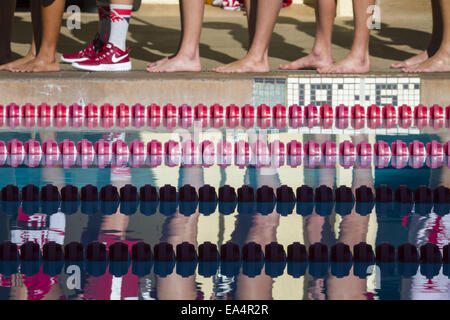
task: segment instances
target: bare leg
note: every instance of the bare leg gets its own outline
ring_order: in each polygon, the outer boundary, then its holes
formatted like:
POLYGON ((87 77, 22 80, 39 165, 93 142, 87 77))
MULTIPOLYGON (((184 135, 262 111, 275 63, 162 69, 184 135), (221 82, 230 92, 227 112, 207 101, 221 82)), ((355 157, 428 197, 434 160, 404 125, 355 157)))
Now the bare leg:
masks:
POLYGON ((369 41, 370 35, 370 31, 366 24, 371 15, 367 13, 368 7, 374 4, 376 0, 353 0, 355 27, 354 39, 351 51, 345 59, 329 67, 317 69, 319 73, 336 73, 340 74, 345 73, 366 73, 370 71, 369 41))
POLYGON ((413 73, 417 73, 446 72, 450 72, 450 2, 447 0, 440 0, 441 10, 442 14, 443 28, 443 36, 442 43, 437 53, 433 56, 424 62, 414 66, 401 69, 405 72, 413 73))
POLYGON ((36 58, 36 46, 34 36, 32 38, 32 43, 28 52, 26 56, 23 57, 9 63, 0 66, 0 70, 6 70, 11 71, 19 66, 23 65, 36 58))
MULTIPOLYGON (((26 56, 11 62, 1 65, 0 66, 0 70, 7 70, 11 71, 12 69, 22 65, 32 60, 36 57, 36 52, 37 52, 35 39, 35 26, 33 23, 33 27, 32 42, 30 48, 26 56)), ((38 1, 32 1, 31 9, 33 20, 37 20, 33 17, 40 16, 40 6, 38 1)), ((3 16, 7 12, 3 13, 3 8, 1 8, 0 13, 2 15, 0 22, 5 18, 5 26, 0 26, 0 29, 3 30, 3 27, 8 28, 6 18, 8 18, 3 16)), ((11 1, 7 0, 1 5, 3 5, 9 2, 14 3, 14 7, 10 9, 14 10, 16 1, 11 1)), ((9 46, 10 38, 7 40, 5 40, 5 46, 7 41, 8 42, 7 46, 9 51, 9 46)), ((39 29, 36 33, 40 38, 40 33, 39 29)), ((11 33, 6 32, 7 35, 11 33)), ((1 58, 0 59, 0 63, 2 63, 1 58)), ((38 22, 41 19, 37 19, 38 22)), ((12 14, 15 12, 13 11, 12 14)))
POLYGON ((176 51, 173 55, 162 58, 161 59, 154 62, 149 63, 147 66, 148 69, 160 65, 169 59, 175 57, 178 53, 180 49, 181 45, 183 41, 184 25, 183 20, 184 22, 183 7, 182 3, 180 0, 179 7, 180 14, 181 30, 181 36, 179 42, 178 47, 176 51))
POLYGON ((226 65, 213 69, 213 71, 221 73, 234 73, 257 72, 268 72, 270 69, 268 58, 268 51, 271 37, 281 6, 282 1, 266 0, 260 0, 257 5, 256 12, 256 31, 249 51, 246 56, 242 59, 226 65))
POLYGON ((182 23, 182 40, 177 54, 173 57, 147 67, 147 71, 152 72, 171 72, 190 71, 192 72, 201 71, 201 67, 199 49, 200 38, 204 11, 204 1, 200 0, 180 0, 182 23))
POLYGON ((11 69, 15 72, 39 72, 60 71, 60 66, 58 61, 56 58, 56 48, 61 26, 63 12, 64 10, 65 0, 54 0, 50 5, 41 7, 43 25, 42 23, 42 41, 41 46, 37 45, 38 51, 36 58, 21 66, 11 69))
POLYGON ((13 21, 16 4, 16 0, 3 0, 0 4, 0 30, 2 30, 2 37, 0 40, 0 65, 7 63, 11 60, 11 46, 10 48, 13 21))
POLYGON ((248 29, 249 39, 249 43, 248 48, 250 48, 253 42, 256 30, 257 12, 257 0, 245 0, 245 6, 247 14, 248 29))
POLYGON ((334 21, 336 12, 336 0, 317 0, 315 9, 316 17, 316 36, 313 48, 310 54, 305 57, 303 57, 288 64, 281 65, 280 69, 286 70, 313 69, 325 68, 332 65, 333 61, 331 51, 332 34, 334 21))
POLYGON ((42 9, 41 5, 43 0, 31 0, 31 12, 32 26, 33 38, 35 42, 36 52, 36 56, 39 51, 42 44, 43 30, 43 24, 42 9))
POLYGON ((438 51, 442 41, 443 24, 440 4, 438 0, 432 0, 433 26, 432 37, 427 49, 419 54, 399 63, 392 64, 391 68, 399 69, 409 67, 423 62, 434 55, 438 51))

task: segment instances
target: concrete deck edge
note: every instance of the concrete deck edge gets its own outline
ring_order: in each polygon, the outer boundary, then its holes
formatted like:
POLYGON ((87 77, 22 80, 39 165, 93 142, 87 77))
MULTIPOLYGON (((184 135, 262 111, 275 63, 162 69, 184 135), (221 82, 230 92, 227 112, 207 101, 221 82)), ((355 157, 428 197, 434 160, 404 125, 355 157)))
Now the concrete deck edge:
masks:
POLYGON ((110 73, 65 72, 47 74, 16 74, 0 72, 0 105, 14 102, 20 105, 28 102, 35 104, 45 102, 51 104, 62 103, 67 104, 78 103, 82 104, 91 103, 102 104, 106 102, 116 104, 124 102, 129 104, 140 103, 144 104, 153 103, 163 104, 172 103, 177 105, 185 103, 192 104, 202 103, 207 104, 215 103, 244 105, 253 101, 253 79, 258 78, 277 77, 282 78, 294 77, 317 78, 369 78, 376 77, 399 78, 419 77, 421 81, 421 103, 427 105, 440 104, 445 106, 450 104, 450 74, 410 75, 396 72, 388 73, 371 73, 367 75, 322 75, 309 71, 299 72, 275 72, 260 74, 242 74, 220 75, 211 72, 164 74, 150 74, 146 72, 110 73))

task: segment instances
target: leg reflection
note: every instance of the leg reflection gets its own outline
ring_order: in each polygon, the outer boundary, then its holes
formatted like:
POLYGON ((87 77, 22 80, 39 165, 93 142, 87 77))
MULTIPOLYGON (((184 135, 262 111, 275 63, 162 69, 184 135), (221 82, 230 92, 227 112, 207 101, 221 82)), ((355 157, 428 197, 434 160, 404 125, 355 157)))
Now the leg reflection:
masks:
MULTIPOLYGON (((186 241, 192 244, 197 248, 197 226, 199 215, 198 206, 195 213, 189 216, 181 214, 178 208, 176 213, 168 218, 163 226, 161 242, 167 242, 173 245, 174 249, 179 244, 186 241)), ((183 277, 175 272, 165 277, 156 276, 156 286, 158 299, 163 300, 194 300, 198 297, 195 280, 195 274, 188 277, 183 277)), ((179 187, 189 184, 198 190, 204 184, 203 171, 202 167, 180 167, 180 176, 179 187)))
MULTIPOLYGON (((240 245, 241 249, 245 243, 254 242, 262 246, 262 250, 269 243, 276 241, 276 232, 279 222, 279 214, 274 211, 266 215, 259 213, 255 213, 251 215, 238 215, 235 230, 232 235, 232 241, 240 245)), ((241 273, 237 276, 235 298, 239 300, 248 300, 252 299, 267 300, 272 299, 272 292, 273 280, 270 276, 265 274, 264 267, 260 275, 251 278, 241 273)), ((245 183, 251 185, 255 190, 260 187, 265 185, 271 187, 275 190, 280 184, 276 171, 271 168, 260 168, 262 169, 249 168, 246 174, 245 183)))

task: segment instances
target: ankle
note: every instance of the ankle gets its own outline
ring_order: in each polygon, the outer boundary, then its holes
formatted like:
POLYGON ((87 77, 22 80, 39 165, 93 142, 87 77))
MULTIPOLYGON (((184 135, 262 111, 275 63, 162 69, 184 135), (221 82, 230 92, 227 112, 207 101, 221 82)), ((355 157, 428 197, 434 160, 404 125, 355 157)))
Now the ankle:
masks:
POLYGON ((352 50, 349 55, 349 57, 356 60, 360 63, 364 65, 365 64, 369 64, 370 62, 370 56, 368 50, 352 50))
POLYGON ((331 46, 319 44, 314 44, 314 46, 311 52, 312 56, 313 56, 316 58, 328 59, 332 60, 331 47, 331 46))
POLYGON ((198 48, 196 49, 187 49, 181 48, 179 52, 176 55, 176 57, 182 57, 187 60, 197 62, 195 61, 200 61, 200 57, 198 48))
POLYGON ((438 54, 445 56, 450 57, 450 45, 442 45, 436 53, 436 54, 440 53, 438 54))
POLYGON ((267 50, 264 54, 253 52, 255 51, 250 50, 245 58, 259 64, 268 64, 268 54, 267 50))
POLYGON ((428 56, 431 57, 435 55, 439 50, 441 46, 442 41, 438 41, 434 40, 434 41, 432 40, 429 45, 426 51, 427 51, 428 56))
POLYGON ((38 60, 42 61, 46 63, 52 63, 56 61, 57 61, 56 56, 54 53, 48 53, 41 51, 40 51, 38 55, 34 57, 38 60))
POLYGON ((36 58, 36 52, 37 51, 33 50, 30 49, 27 54, 26 56, 32 58, 36 58))

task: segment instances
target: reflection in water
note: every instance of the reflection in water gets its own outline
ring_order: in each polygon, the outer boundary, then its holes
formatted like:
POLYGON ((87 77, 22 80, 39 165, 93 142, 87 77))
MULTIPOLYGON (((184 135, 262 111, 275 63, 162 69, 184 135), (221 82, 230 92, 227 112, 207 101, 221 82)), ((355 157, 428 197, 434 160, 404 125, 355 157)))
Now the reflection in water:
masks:
MULTIPOLYGON (((78 265, 83 275, 81 290, 76 294, 64 298, 109 299, 148 297, 160 298, 159 293, 172 294, 172 286, 184 285, 188 293, 198 298, 202 297, 201 288, 203 283, 196 283, 197 275, 203 277, 204 281, 214 281, 214 299, 234 299, 242 283, 251 288, 255 283, 266 289, 266 294, 270 294, 273 289, 271 285, 264 287, 264 280, 275 281, 286 272, 291 278, 310 277, 309 298, 329 298, 334 293, 330 287, 340 281, 355 288, 366 283, 367 278, 373 271, 370 267, 373 262, 360 262, 352 264, 351 257, 339 256, 342 262, 334 262, 333 247, 329 257, 327 248, 324 262, 315 262, 319 257, 309 252, 309 263, 289 260, 286 264, 286 256, 279 262, 266 259, 277 259, 265 249, 266 262, 262 262, 262 248, 254 249, 256 245, 242 249, 242 256, 238 255, 238 261, 223 261, 228 257, 222 254, 222 262, 217 261, 206 262, 194 256, 178 251, 184 247, 177 245, 177 262, 173 250, 169 261, 163 261, 168 254, 157 253, 154 248, 154 257, 157 261, 137 261, 136 255, 131 262, 129 251, 136 242, 120 239, 114 236, 98 238, 109 245, 110 252, 109 259, 106 254, 106 245, 103 253, 91 253, 88 245, 88 260, 74 261, 66 261, 62 275, 63 262, 61 254, 60 260, 48 261, 49 257, 33 262, 29 244, 34 243, 41 245, 50 241, 62 244, 64 239, 65 216, 61 213, 48 216, 38 214, 31 216, 25 215, 20 211, 19 215, 11 225, 12 241, 22 247, 20 269, 17 259, 11 262, 3 261, 0 267, 2 286, 10 289, 10 298, 42 299, 55 298, 54 294, 60 293, 70 283, 63 280, 70 274, 74 266, 78 265), (126 244, 126 255, 118 253, 113 244, 126 244), (152 284, 151 275, 157 278, 157 285, 152 284), (127 285, 127 291, 122 286, 127 285)), ((410 298, 447 298, 449 281, 448 271, 443 271, 441 263, 395 262, 377 262, 376 272, 383 281, 388 281, 397 276, 402 278, 405 286, 409 287, 410 298)), ((441 222, 446 217, 438 217, 432 213, 419 219, 441 222)), ((432 232, 425 232, 430 238, 438 235, 432 232)), ((385 291, 395 289, 388 286, 380 289, 385 291)), ((439 234, 443 228, 434 228, 439 234)), ((445 240, 448 235, 442 234, 445 240)), ((70 256, 74 256, 73 252, 69 252, 70 256)), ((367 298, 371 294, 363 294, 367 298)), ((115 233, 109 230, 105 233, 115 233)), ((427 238, 422 243, 428 243, 427 238)))
MULTIPOLYGON (((436 214, 434 207, 399 205, 388 208, 381 203, 361 202, 353 206, 323 202, 319 204, 303 202, 301 206, 283 206, 267 199, 263 202, 234 201, 229 203, 211 202, 210 207, 197 200, 175 204, 161 201, 158 206, 145 206, 130 202, 126 205, 118 202, 82 203, 67 216, 60 212, 50 215, 39 213, 27 215, 22 211, 37 212, 34 208, 20 208, 17 215, 6 214, 18 209, 4 210, 0 216, 0 241, 8 240, 20 246, 31 240, 41 246, 50 241, 65 245, 73 241, 81 242, 86 249, 88 244, 97 241, 109 248, 116 243, 124 243, 130 248, 142 241, 153 246, 161 241, 171 244, 174 251, 182 242, 190 242, 199 253, 199 245, 207 240, 216 244, 218 249, 229 240, 243 248, 244 244, 255 243, 236 261, 176 261, 172 258, 162 262, 163 252, 158 261, 111 261, 109 256, 102 261, 71 261, 37 264, 30 261, 20 264, 1 262, 1 299, 278 299, 282 290, 285 297, 312 299, 449 299, 449 278, 439 265, 412 263, 378 263, 373 275, 368 271, 369 263, 318 261, 260 261, 258 244, 263 252, 266 245, 277 241, 285 246, 294 242, 304 243, 307 248, 319 242, 330 248, 337 243, 347 243, 352 254, 354 245, 365 242, 375 245, 385 242, 398 246, 408 241, 418 247, 429 242, 436 244, 440 249, 449 242, 450 223, 448 214, 436 214), (287 225, 295 221, 297 229, 287 225)), ((236 189, 245 184, 256 189, 264 185, 277 189, 283 183, 295 189, 302 184, 315 188, 323 185, 333 188, 346 184, 353 191, 364 185, 373 189, 386 183, 392 190, 405 183, 412 191, 422 184, 434 188, 440 185, 449 186, 447 169, 414 169, 414 175, 410 174, 412 169, 375 169, 356 165, 350 169, 326 167, 278 168, 216 169, 212 181, 210 168, 193 167, 167 170, 154 169, 116 168, 108 169, 90 168, 82 170, 53 168, 44 169, 8 168, 4 184, 24 185, 34 183, 39 186, 53 182, 60 190, 64 185, 71 184, 81 187, 89 183, 100 188, 110 183, 119 189, 129 183, 138 187, 148 184, 160 187, 168 182, 179 187, 189 184, 198 189, 208 183, 217 189, 227 183, 236 189)), ((318 135, 313 138, 320 143, 336 137, 318 135)), ((362 136, 352 138, 355 144, 369 138, 362 136)), ((69 208, 64 208, 64 212, 71 212, 69 208)))
MULTIPOLYGON (((423 265, 418 273, 414 275, 411 279, 402 281, 409 292, 403 292, 404 298, 415 299, 421 299, 446 300, 450 299, 450 283, 448 275, 444 275, 442 270, 432 265, 423 265), (432 279, 429 275, 429 273, 435 276, 432 279)), ((450 235, 450 215, 441 216, 432 212, 428 215, 419 215, 415 213, 410 217, 410 234, 409 238, 410 242, 418 246, 422 245, 429 242, 435 244, 440 248, 449 243, 450 235)))
MULTIPOLYGON (((20 272, 9 269, 14 273, 7 277, 3 273, 2 278, 2 286, 11 288, 10 293, 11 299, 16 300, 28 299, 29 300, 54 299, 59 299, 62 294, 59 285, 59 275, 51 275, 43 272, 43 267, 30 262, 27 264, 22 264, 20 272)), ((53 241, 59 244, 64 244, 64 240, 66 224, 65 215, 62 213, 57 213, 50 216, 42 214, 27 215, 22 212, 20 207, 17 218, 11 221, 10 231, 11 235, 11 242, 17 244, 18 247, 29 241, 36 243, 41 247, 49 241, 53 241)))

